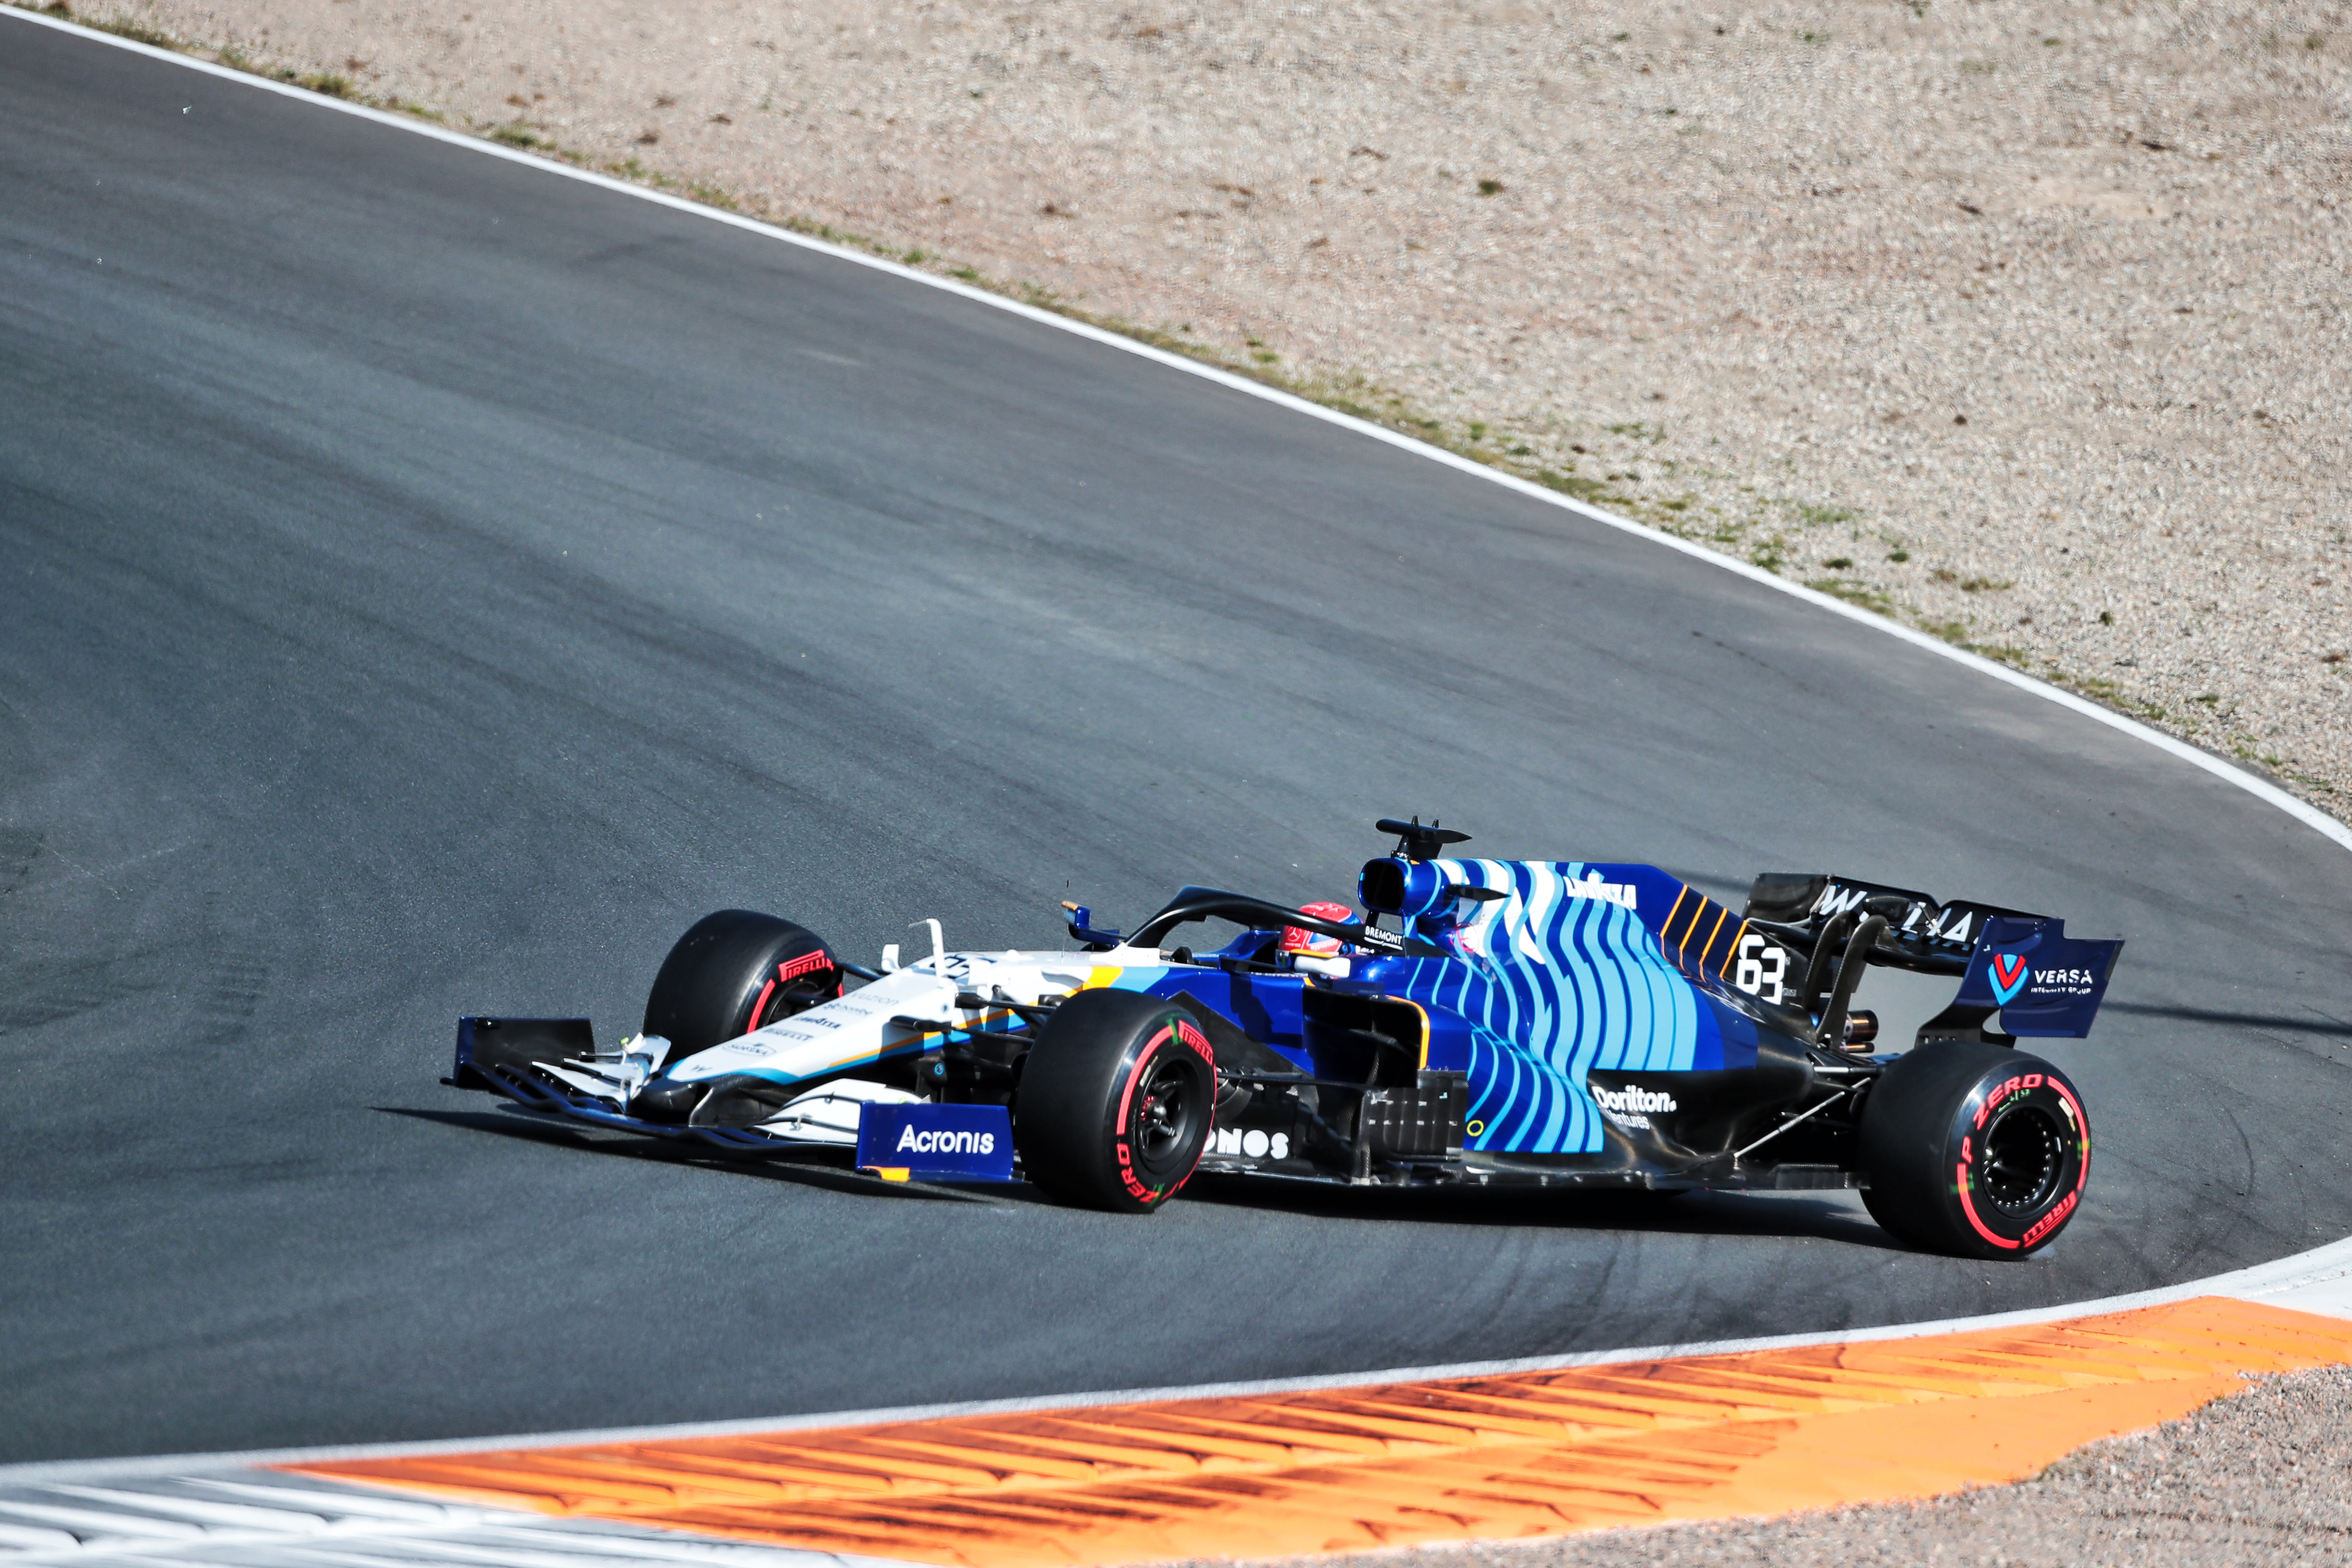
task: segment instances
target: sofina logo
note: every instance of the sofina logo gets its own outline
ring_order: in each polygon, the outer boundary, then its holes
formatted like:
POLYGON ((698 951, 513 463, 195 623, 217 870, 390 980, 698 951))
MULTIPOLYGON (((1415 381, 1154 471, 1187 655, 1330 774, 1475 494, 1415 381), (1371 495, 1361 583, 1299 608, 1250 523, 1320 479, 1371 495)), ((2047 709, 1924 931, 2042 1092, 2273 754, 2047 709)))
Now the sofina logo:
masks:
POLYGON ((1990 975, 1992 990, 1998 1005, 2005 1005, 2015 998, 2032 976, 2022 953, 1994 953, 1991 958, 1990 975))

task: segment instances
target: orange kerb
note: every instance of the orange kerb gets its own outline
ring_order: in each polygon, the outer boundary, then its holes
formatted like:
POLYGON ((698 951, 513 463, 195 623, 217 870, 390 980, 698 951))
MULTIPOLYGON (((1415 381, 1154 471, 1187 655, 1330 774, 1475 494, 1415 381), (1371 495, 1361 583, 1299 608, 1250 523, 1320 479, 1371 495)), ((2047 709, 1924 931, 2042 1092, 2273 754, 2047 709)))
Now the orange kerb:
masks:
POLYGON ((973 1568, 1013 1568, 1341 1551, 1431 1542, 1517 1537, 1917 1497, 2023 1477, 2085 1442, 2171 1419, 2241 1385, 2237 1375, 2352 1362, 2352 1322, 2217 1298, 2032 1327, 1351 1388, 1003 1414, 777 1433, 316 1464, 302 1472, 553 1514, 579 1515, 782 1545, 973 1568))

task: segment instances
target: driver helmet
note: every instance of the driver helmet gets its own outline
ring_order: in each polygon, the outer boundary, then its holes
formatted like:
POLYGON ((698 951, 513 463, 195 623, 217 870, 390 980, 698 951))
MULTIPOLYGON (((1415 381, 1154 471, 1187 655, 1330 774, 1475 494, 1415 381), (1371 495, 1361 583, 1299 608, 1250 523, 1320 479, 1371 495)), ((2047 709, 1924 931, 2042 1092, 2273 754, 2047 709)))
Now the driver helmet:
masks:
MULTIPOLYGON (((1281 934, 1278 950, 1285 954, 1326 958, 1339 957, 1350 950, 1337 937, 1298 927, 1285 927, 1281 934)), ((1329 902, 1316 902, 1300 906, 1300 913, 1328 921, 1347 923, 1355 918, 1353 910, 1346 905, 1329 902)))

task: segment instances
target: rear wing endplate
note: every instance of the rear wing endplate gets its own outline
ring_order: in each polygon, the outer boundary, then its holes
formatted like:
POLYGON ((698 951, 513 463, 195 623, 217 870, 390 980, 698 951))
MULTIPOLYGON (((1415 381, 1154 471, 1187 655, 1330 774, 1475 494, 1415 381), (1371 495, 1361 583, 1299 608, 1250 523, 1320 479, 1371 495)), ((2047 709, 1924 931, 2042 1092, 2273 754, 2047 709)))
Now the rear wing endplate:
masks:
POLYGON ((2124 942, 2068 939, 2063 919, 1996 917, 1987 921, 1953 1005, 1957 1008, 1999 1009, 2003 1031, 2019 1037, 2081 1038, 2087 1036, 2124 942))

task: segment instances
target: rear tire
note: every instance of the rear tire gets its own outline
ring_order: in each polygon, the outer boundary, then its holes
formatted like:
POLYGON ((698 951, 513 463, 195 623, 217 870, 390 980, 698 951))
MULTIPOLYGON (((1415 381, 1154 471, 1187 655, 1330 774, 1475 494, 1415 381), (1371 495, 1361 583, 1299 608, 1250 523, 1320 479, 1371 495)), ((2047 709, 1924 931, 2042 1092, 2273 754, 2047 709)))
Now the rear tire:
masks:
POLYGON ((1103 989, 1080 992, 1065 1002, 1042 1026, 1021 1070, 1013 1116, 1015 1142, 1028 1180, 1063 1202, 1117 1212, 1149 1213, 1161 1206, 1192 1176, 1212 1132, 1216 1079, 1213 1047, 1191 1017, 1177 1004, 1133 992, 1103 989))
POLYGON ((1903 1214, 1895 1204, 1882 1197, 1874 1188, 1865 1187, 1861 1194, 1864 1207, 1874 1222, 1895 1240, 1915 1249, 1931 1249, 1911 1234, 1904 1222, 1903 1214))
POLYGON ((827 945, 817 935, 789 921, 749 910, 729 910, 707 915, 678 940, 663 963, 648 995, 643 1030, 671 1041, 666 1066, 840 994, 843 977, 827 945))
POLYGON ((2041 1059, 2003 1047, 1949 1041, 1919 1047, 1895 1062, 1872 1088, 1860 1117, 1859 1161, 1870 1183, 1864 1197, 1872 1215, 1895 1237, 1925 1249, 1981 1258, 2021 1258, 2046 1247, 2074 1216, 2087 1179, 2091 1137, 2080 1094, 2058 1068, 2041 1059))

